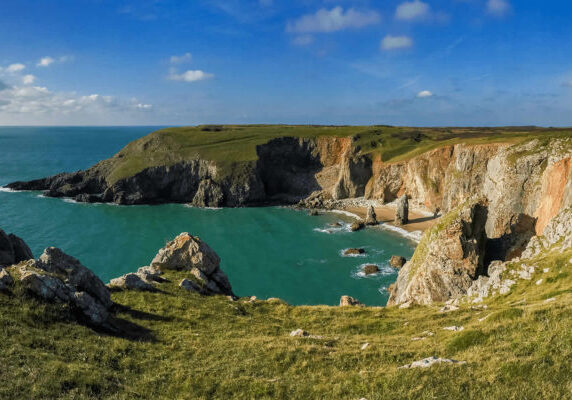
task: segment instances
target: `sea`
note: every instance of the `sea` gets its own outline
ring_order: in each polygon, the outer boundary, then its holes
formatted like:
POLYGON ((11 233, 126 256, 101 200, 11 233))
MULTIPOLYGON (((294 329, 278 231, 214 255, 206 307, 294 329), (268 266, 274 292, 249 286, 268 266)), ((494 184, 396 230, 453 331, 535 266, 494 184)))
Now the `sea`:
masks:
MULTIPOLYGON (((221 257, 221 267, 227 274, 235 293, 240 296, 256 296, 260 299, 278 297, 293 305, 338 305, 341 295, 349 295, 368 305, 384 306, 388 298, 387 287, 397 279, 397 271, 388 264, 391 255, 400 255, 410 259, 416 244, 408 238, 383 226, 372 227, 358 232, 349 232, 349 226, 355 217, 342 213, 327 212, 317 216, 308 216, 307 212, 284 207, 201 209, 181 204, 122 206, 107 204, 91 204, 77 203, 70 199, 46 198, 39 192, 14 192, 0 187, 0 229, 24 238, 37 258, 46 247, 54 246, 77 258, 105 282, 149 264, 158 250, 181 232, 189 232, 207 242, 221 257), (365 248, 366 254, 356 257, 343 257, 343 250, 354 247, 365 248), (365 264, 376 264, 381 272, 366 277, 361 271, 365 264)), ((0 127, 0 186, 19 180, 28 180, 83 169, 112 156, 128 143, 161 127, 0 127)))

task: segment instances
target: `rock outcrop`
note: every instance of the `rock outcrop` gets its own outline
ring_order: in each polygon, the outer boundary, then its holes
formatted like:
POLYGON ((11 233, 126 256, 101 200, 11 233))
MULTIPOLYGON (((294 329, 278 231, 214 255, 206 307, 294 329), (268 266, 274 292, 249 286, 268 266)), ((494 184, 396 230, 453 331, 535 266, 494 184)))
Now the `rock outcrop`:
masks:
POLYGON ((79 313, 89 324, 101 327, 108 327, 108 321, 113 303, 108 289, 98 277, 76 259, 66 254, 59 249, 51 247, 46 249, 39 259, 25 261, 11 267, 15 275, 24 289, 43 300, 64 303, 69 305, 71 309, 79 313))
POLYGON ((7 234, 0 228, 0 267, 4 266, 8 266, 30 259, 34 258, 30 249, 22 239, 13 234, 7 234))
POLYGON ((406 225, 409 221, 409 203, 407 195, 403 194, 398 200, 397 205, 394 223, 397 225, 406 225))
POLYGON ((220 268, 220 259, 216 253, 204 242, 197 237, 192 236, 187 233, 182 233, 160 250, 151 262, 151 267, 161 270, 182 270, 189 271, 189 276, 180 283, 180 286, 185 289, 208 295, 219 294, 234 296, 230 283, 226 275, 220 268))
POLYGON ((350 296, 344 295, 345 296, 341 296, 339 305, 340 307, 349 306, 359 306, 363 305, 360 301, 350 296))
POLYGON ((413 257, 399 272, 397 281, 390 289, 390 297, 387 305, 394 305, 407 303, 424 304, 446 301, 455 296, 466 294, 473 281, 479 276, 486 273, 483 263, 486 241, 485 226, 487 219, 487 208, 483 201, 476 201, 460 207, 444 217, 438 225, 426 232, 413 257))

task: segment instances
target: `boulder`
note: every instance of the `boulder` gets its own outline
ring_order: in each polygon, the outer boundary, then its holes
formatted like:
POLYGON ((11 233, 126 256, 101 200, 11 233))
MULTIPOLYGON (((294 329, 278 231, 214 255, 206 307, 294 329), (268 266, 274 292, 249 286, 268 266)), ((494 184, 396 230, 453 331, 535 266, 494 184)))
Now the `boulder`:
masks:
POLYGON ((400 269, 401 268, 404 266, 407 260, 403 257, 401 256, 393 255, 390 260, 390 265, 394 268, 400 269))
POLYGON ((17 275, 23 288, 37 297, 44 300, 52 302, 66 303, 81 315, 92 325, 106 327, 110 314, 109 310, 113 304, 110 299, 109 292, 103 283, 90 271, 81 265, 77 260, 54 248, 46 249, 40 260, 29 260, 17 266, 17 275))
POLYGON ((350 296, 344 295, 345 296, 341 296, 339 305, 340 307, 347 306, 359 306, 363 305, 360 301, 350 296))
POLYGON ((188 270, 194 267, 209 275, 215 272, 219 267, 220 263, 220 259, 216 253, 204 242, 197 237, 192 236, 185 232, 179 235, 160 250, 151 262, 151 266, 164 270, 172 269, 177 270, 188 270))
POLYGON ((399 369, 423 368, 427 368, 432 366, 436 364, 456 364, 461 365, 467 363, 464 361, 459 361, 451 359, 442 358, 438 358, 433 356, 434 357, 429 357, 421 360, 415 361, 410 364, 404 365, 398 368, 399 369))
POLYGON ((368 264, 364 266, 363 266, 362 270, 365 275, 370 275, 378 273, 380 270, 378 266, 374 264, 368 264))
POLYGON ((13 234, 7 234, 2 230, 0 228, 0 266, 8 266, 19 263, 19 262, 34 258, 30 249, 22 239, 13 234))
POLYGON ((397 204, 395 220, 395 224, 398 225, 404 225, 408 223, 408 216, 409 208, 408 199, 407 195, 404 194, 398 199, 397 204))
POLYGON ((35 263, 37 268, 57 276, 66 284, 78 291, 84 291, 89 294, 107 308, 114 304, 111 300, 109 290, 97 276, 90 270, 84 266, 75 258, 66 254, 60 249, 54 247, 50 247, 45 249, 43 253, 35 263))
POLYGON ((216 253, 204 242, 197 237, 192 236, 187 233, 181 233, 172 241, 159 251, 152 261, 150 267, 146 267, 142 272, 147 272, 147 268, 151 268, 159 270, 170 269, 189 271, 189 278, 185 278, 179 285, 184 289, 197 292, 201 294, 210 295, 220 294, 234 296, 230 283, 226 275, 220 268, 220 259, 216 253))
POLYGON ((361 221, 356 221, 351 224, 350 229, 352 232, 360 230, 364 228, 365 226, 364 222, 360 220, 361 221))
POLYGON ((314 209, 310 209, 308 212, 308 216, 318 216, 319 214, 318 210, 314 209))
POLYGON ((487 219, 487 207, 483 201, 473 201, 458 207, 443 217, 441 222, 425 233, 412 258, 399 272, 396 283, 391 287, 388 305, 409 304, 431 304, 435 302, 444 302, 450 299, 465 295, 475 280, 480 276, 486 274, 486 269, 483 263, 486 240, 485 226, 487 219))
POLYGON ((367 211, 367 215, 365 220, 365 224, 368 225, 377 225, 378 223, 376 218, 376 214, 373 206, 370 206, 367 211))
POLYGON ((361 248, 349 248, 345 250, 344 249, 343 255, 346 256, 351 256, 362 255, 366 253, 365 249, 361 248))

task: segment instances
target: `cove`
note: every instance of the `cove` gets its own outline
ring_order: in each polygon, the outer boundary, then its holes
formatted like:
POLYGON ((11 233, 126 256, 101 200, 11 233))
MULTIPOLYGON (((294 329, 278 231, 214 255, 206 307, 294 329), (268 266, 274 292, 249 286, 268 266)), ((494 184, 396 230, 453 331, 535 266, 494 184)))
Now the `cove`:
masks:
MULTIPOLYGON (((0 192, 0 227, 25 239, 37 257, 46 246, 57 246, 79 259, 105 281, 148 264, 159 248, 179 233, 185 231, 203 238, 222 258, 221 266, 228 276, 236 294, 242 296, 254 295, 260 298, 279 297, 291 304, 320 304, 337 305, 341 295, 350 295, 369 305, 384 305, 387 300, 387 287, 395 281, 398 272, 387 265, 393 253, 410 258, 415 244, 395 233, 376 227, 357 232, 349 232, 350 217, 329 213, 310 218, 305 212, 279 207, 220 209, 198 209, 179 204, 152 206, 118 206, 106 204, 81 204, 62 199, 46 198, 35 192, 0 192), (368 253, 362 257, 342 257, 341 252, 348 247, 364 247, 368 253), (366 277, 360 274, 361 266, 367 263, 378 264, 381 273, 366 277), (337 222, 341 227, 330 227, 337 222)), ((71 171, 83 168, 111 155, 129 141, 155 128, 0 128, 0 185, 15 180, 34 178, 65 170, 71 171)))

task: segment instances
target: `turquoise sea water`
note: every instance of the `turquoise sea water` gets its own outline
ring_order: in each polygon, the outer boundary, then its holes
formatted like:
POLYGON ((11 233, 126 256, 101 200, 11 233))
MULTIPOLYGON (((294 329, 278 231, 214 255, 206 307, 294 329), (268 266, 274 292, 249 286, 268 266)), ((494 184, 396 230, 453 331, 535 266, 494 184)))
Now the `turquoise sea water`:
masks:
MULTIPOLYGON (((396 278, 396 273, 387 263, 392 254, 398 254, 409 258, 413 252, 414 243, 396 234, 377 227, 354 233, 346 231, 351 218, 344 215, 330 213, 314 217, 307 216, 305 212, 279 207, 227 209, 198 209, 181 205, 141 206, 121 206, 102 204, 80 204, 63 199, 45 198, 36 192, 0 192, 0 228, 23 237, 38 257, 47 246, 55 246, 78 258, 105 281, 148 264, 159 248, 179 233, 185 231, 201 237, 218 253, 236 294, 242 296, 255 295, 260 298, 279 297, 292 304, 337 304, 341 295, 350 295, 369 305, 384 305, 388 299, 386 289, 396 278), (363 277, 359 274, 361 264, 377 263, 382 272, 374 276, 363 277), (342 257, 341 251, 350 247, 365 247, 368 253, 363 257, 342 257), (340 221, 342 228, 331 228, 329 224, 340 221)), ((13 181, 37 178, 61 172, 82 169, 112 155, 130 141, 153 131, 157 127, 54 128, 0 127, 0 186, 13 181)))

